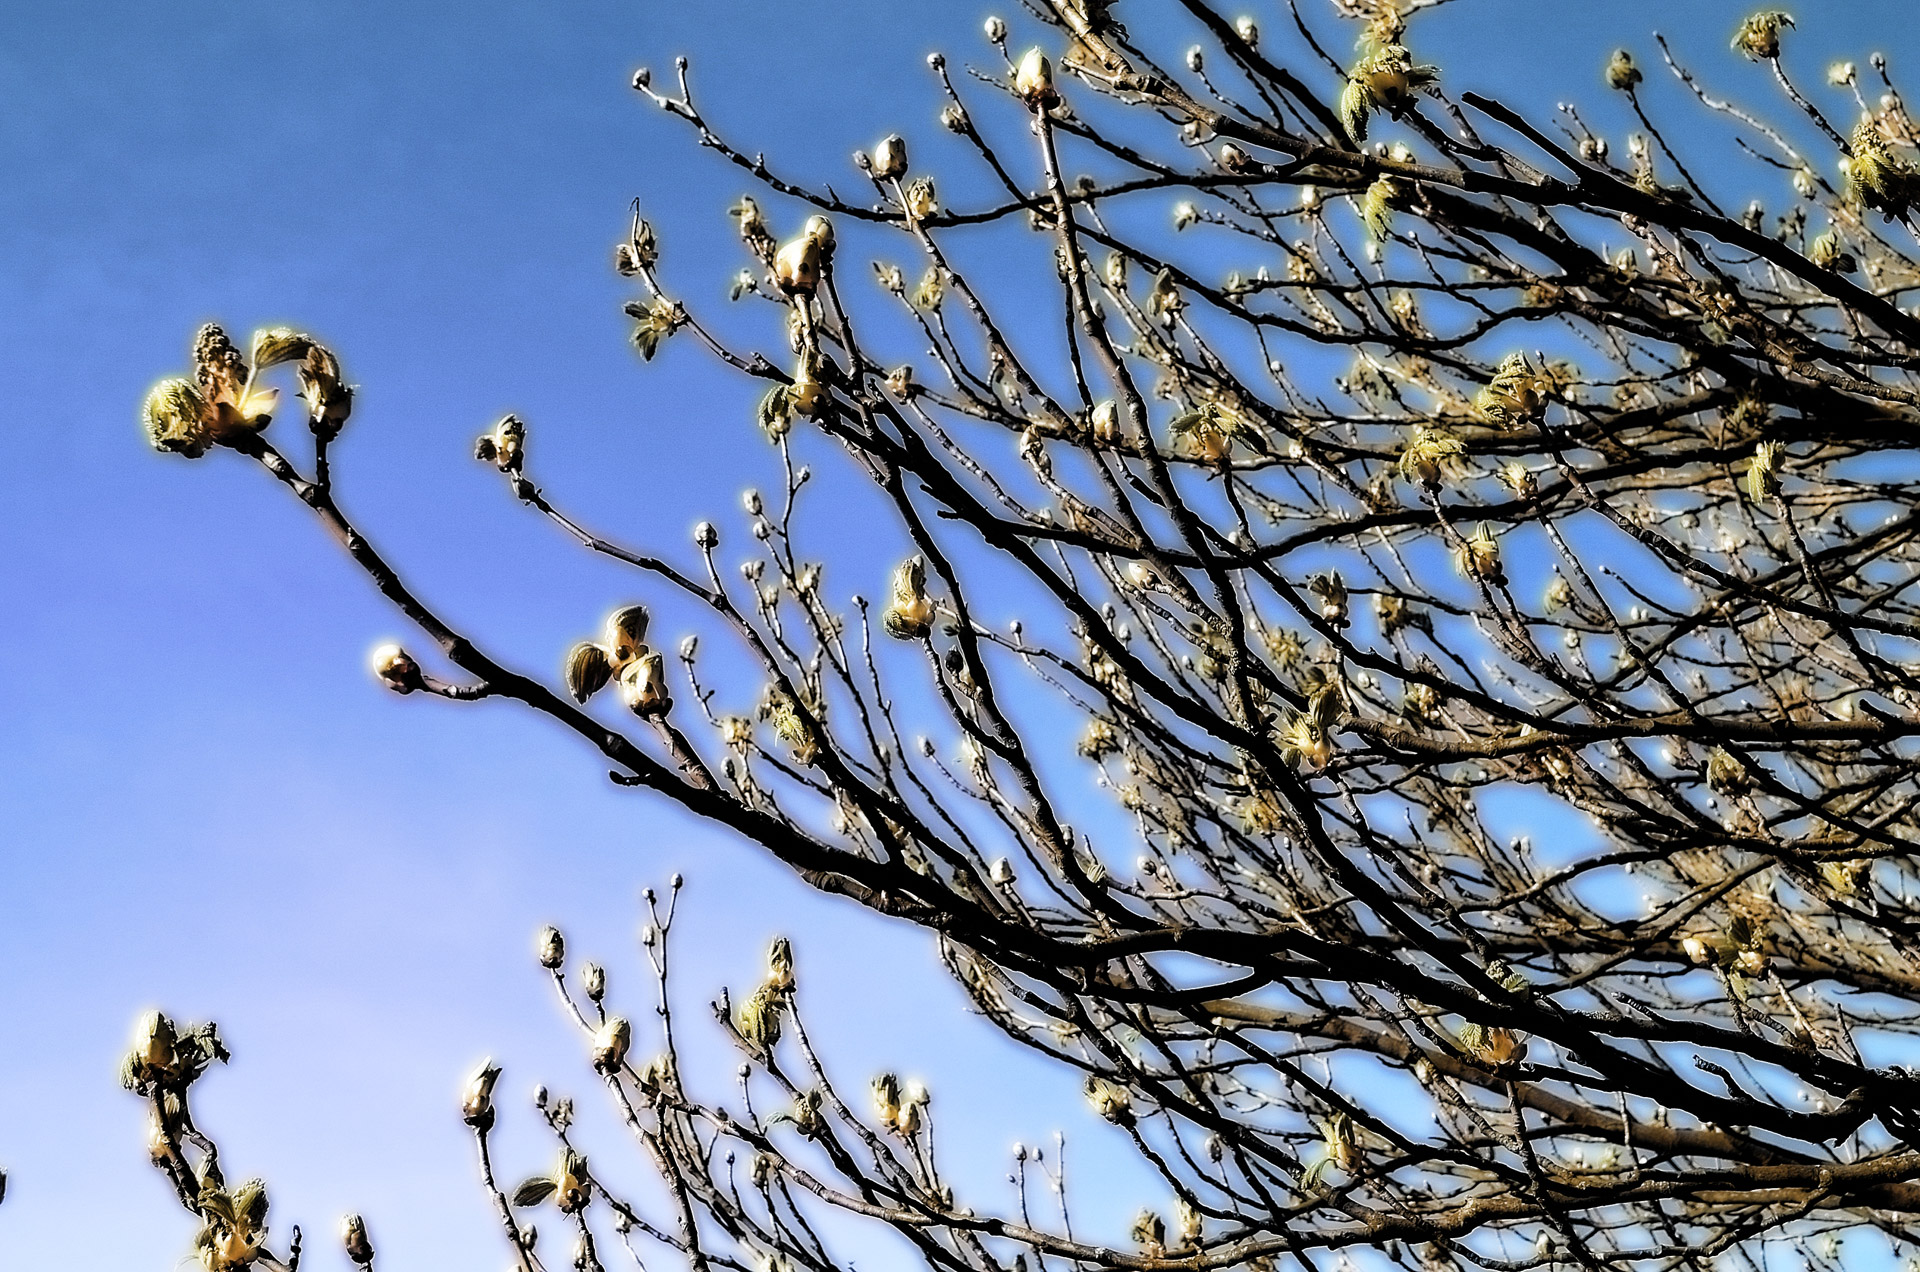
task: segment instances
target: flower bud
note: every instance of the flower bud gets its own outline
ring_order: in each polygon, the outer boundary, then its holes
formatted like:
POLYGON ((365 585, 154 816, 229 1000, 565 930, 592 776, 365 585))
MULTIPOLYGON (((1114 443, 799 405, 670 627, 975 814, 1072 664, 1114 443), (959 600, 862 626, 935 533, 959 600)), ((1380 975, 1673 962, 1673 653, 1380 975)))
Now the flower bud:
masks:
POLYGON ((1236 20, 1236 31, 1243 42, 1250 48, 1257 48, 1259 41, 1259 30, 1255 21, 1251 16, 1243 16, 1236 20))
POLYGON ((925 565, 918 555, 899 565, 894 577, 891 604, 883 614, 883 626, 889 635, 905 640, 921 640, 929 634, 936 611, 934 604, 925 591, 925 565))
POLYGON ((811 296, 818 287, 823 258, 822 248, 810 235, 803 235, 782 247, 776 255, 774 265, 775 282, 786 295, 811 296))
POLYGON ((1185 63, 1189 71, 1196 74, 1201 73, 1204 67, 1204 55, 1202 47, 1197 44, 1190 47, 1186 55, 1185 63))
POLYGON ((624 1063, 631 1046, 632 1036, 631 1025, 624 1017, 612 1016, 596 1031, 593 1043, 593 1067, 602 1074, 611 1074, 619 1070, 624 1063))
POLYGON ((1238 146, 1227 142, 1221 146, 1217 156, 1218 162, 1223 169, 1231 173, 1245 173, 1252 165, 1252 160, 1245 151, 1238 146))
POLYGON ((371 663, 375 676, 394 693, 407 694, 425 688, 423 675, 417 663, 397 644, 386 644, 375 649, 371 657, 371 663))
POLYGON ((605 996, 605 972, 602 966, 593 962, 588 962, 582 965, 580 974, 583 991, 591 1002, 599 1003, 605 996))
POLYGON ((636 605, 622 608, 609 616, 605 641, 614 669, 622 669, 646 651, 645 639, 650 622, 648 610, 643 606, 636 605))
POLYGON ((345 1252, 350 1262, 365 1267, 373 1262, 375 1253, 362 1218, 359 1214, 348 1214, 342 1221, 342 1239, 345 1252))
POLYGON ((492 1099, 494 1088, 502 1070, 490 1060, 485 1060, 474 1073, 467 1084, 462 1103, 463 1120, 469 1125, 481 1129, 491 1128, 494 1118, 492 1099))
POLYGON ((633 88, 637 91, 643 91, 649 87, 651 78, 650 68, 642 67, 634 71, 631 82, 633 88))
POLYGON ((876 178, 884 180, 897 179, 905 175, 908 169, 907 145, 900 135, 892 134, 882 140, 875 148, 872 158, 872 173, 876 178))
POLYGON ((540 930, 536 938, 536 956, 541 967, 548 970, 557 970, 563 966, 565 959, 565 943, 563 935, 556 927, 549 925, 540 930))
POLYGON ((1018 66, 1015 77, 1015 93, 1032 109, 1044 109, 1057 105, 1060 99, 1054 88, 1051 62, 1037 45, 1025 54, 1018 66))
POLYGON ((817 214, 809 218, 804 228, 804 234, 817 245, 824 259, 830 259, 837 244, 837 240, 833 224, 826 216, 817 214))
POLYGON ((658 652, 646 651, 622 668, 619 678, 619 685, 622 697, 629 709, 637 715, 645 717, 664 715, 671 707, 672 701, 666 684, 663 656, 658 652))
POLYGON ((1007 39, 1008 31, 1005 21, 997 16, 989 16, 984 23, 984 32, 990 43, 997 45, 1001 44, 1007 39))
POLYGON ((711 522, 701 521, 696 526, 694 532, 694 539, 697 546, 704 550, 710 550, 718 545, 718 531, 711 522))

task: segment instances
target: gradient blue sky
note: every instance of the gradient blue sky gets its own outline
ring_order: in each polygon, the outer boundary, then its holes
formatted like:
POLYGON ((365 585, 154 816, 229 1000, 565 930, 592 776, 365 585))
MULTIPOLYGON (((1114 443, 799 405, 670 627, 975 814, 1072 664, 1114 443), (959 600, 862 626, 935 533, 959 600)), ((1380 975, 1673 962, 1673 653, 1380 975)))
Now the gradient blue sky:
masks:
MULTIPOLYGON (((357 2, 67 2, 0 6, 0 725, 0 1154, 13 1183, 0 1215, 0 1267, 176 1267, 191 1231, 141 1154, 141 1110, 114 1080, 128 1025, 144 1006, 223 1022, 237 1061, 203 1088, 204 1119, 225 1143, 228 1174, 270 1179, 278 1224, 304 1223, 316 1268, 343 1267, 332 1236, 340 1212, 364 1210, 388 1268, 495 1267, 504 1260, 471 1174, 453 1092, 472 1061, 489 1052, 507 1064, 506 1174, 547 1164, 523 1098, 537 1080, 580 1094, 597 1166, 633 1174, 528 948, 535 927, 554 920, 636 994, 637 890, 684 870, 683 1007, 752 978, 769 934, 793 935, 824 1044, 853 1085, 884 1064, 932 1079, 953 1165, 991 1186, 1009 1143, 1066 1125, 1086 1155, 1109 1145, 1080 1112, 1074 1083, 1014 1053, 962 1009, 924 937, 814 896, 747 848, 605 781, 603 766, 551 727, 510 708, 391 699, 363 671, 366 649, 404 628, 284 494, 231 455, 192 465, 146 450, 134 414, 149 382, 180 367, 196 323, 297 323, 334 343, 363 394, 337 461, 348 506, 433 602, 521 666, 543 668, 631 586, 530 519, 467 454, 472 436, 509 408, 534 421, 540 476, 575 509, 628 541, 671 546, 770 470, 747 419, 751 393, 678 341, 646 369, 628 349, 608 252, 637 193, 665 238, 669 276, 690 293, 715 297, 740 264, 723 208, 745 185, 627 89, 633 67, 691 53, 710 114, 787 171, 824 171, 853 188, 846 153, 894 128, 939 154, 927 50, 984 63, 980 5, 944 3, 357 2)), ((1487 88, 1537 112, 1570 95, 1624 136, 1597 78, 1606 53, 1663 25, 1719 87, 1772 104, 1763 76, 1724 53, 1744 4, 1456 0, 1415 30, 1454 88, 1487 88)), ((1811 79, 1828 57, 1905 52, 1910 4, 1821 4, 1793 53, 1811 79)), ((1116 1224, 1157 1194, 1113 1166, 1089 1219, 1116 1224)), ((885 547, 849 536, 835 557, 845 593, 883 562, 885 547)), ((1285 9, 1257 0, 1252 11, 1279 36, 1285 9)))

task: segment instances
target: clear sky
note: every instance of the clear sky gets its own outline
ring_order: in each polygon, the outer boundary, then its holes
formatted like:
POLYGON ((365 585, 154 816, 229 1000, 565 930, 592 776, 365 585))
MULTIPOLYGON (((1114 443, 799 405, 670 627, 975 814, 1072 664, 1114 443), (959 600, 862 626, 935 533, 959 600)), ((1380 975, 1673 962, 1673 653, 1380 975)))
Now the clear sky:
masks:
MULTIPOLYGON (((631 70, 687 52, 712 117, 784 169, 855 179, 846 154, 895 128, 939 154, 927 50, 985 64, 976 3, 587 0, 319 0, 297 5, 20 0, 0 6, 0 910, 0 1158, 13 1183, 0 1215, 0 1267, 172 1268, 187 1254, 191 1228, 143 1157, 141 1110, 114 1077, 130 1023, 145 1006, 222 1022, 237 1058, 200 1095, 231 1177, 264 1174, 275 1187, 276 1229, 303 1222, 316 1268, 345 1267, 332 1238, 340 1212, 365 1211, 387 1268, 497 1267, 505 1261, 472 1177, 454 1092, 472 1062, 490 1052, 505 1064, 507 1175, 548 1164, 524 1097, 537 1080, 580 1095, 597 1167, 634 1173, 529 951, 532 931, 553 920, 637 996, 637 891, 686 872, 682 1008, 753 979, 770 934, 791 934, 825 1045, 855 1089, 883 1064, 930 1078, 959 1170, 992 1186, 1008 1144, 1066 1125, 1087 1156, 1110 1144, 1079 1110, 1075 1083, 1015 1054, 961 1008, 925 937, 812 895, 749 849, 608 782, 594 756, 522 711, 385 696, 364 673, 366 650, 405 629, 284 493, 230 454, 193 465, 146 450, 134 419, 148 383, 181 368, 196 324, 299 324, 334 344, 363 393, 337 462, 349 510, 434 603, 523 668, 545 669, 633 586, 532 520, 468 454, 472 437, 507 409, 534 421, 536 465, 549 492, 623 540, 671 548, 770 471, 749 419, 751 393, 678 340, 648 368, 628 348, 609 253, 635 194, 645 199, 678 286, 714 297, 741 263, 723 210, 745 184, 630 92, 631 70)), ((1537 114, 1572 96, 1624 138, 1598 70, 1615 44, 1631 44, 1655 81, 1650 31, 1663 27, 1717 86, 1779 114, 1767 80, 1724 49, 1746 5, 1717 0, 1456 0, 1415 28, 1416 46, 1457 87, 1488 89, 1537 114)), ((1913 55, 1908 2, 1809 3, 1791 55, 1813 83, 1829 56, 1913 55)), ((1090 1213, 1113 1223, 1158 1197, 1117 1167, 1090 1213)), ((849 531, 832 577, 853 592, 887 555, 849 531)), ((1123 0, 1123 19, 1152 25, 1149 0, 1123 0)), ((1249 0, 1277 38, 1285 6, 1249 0)))

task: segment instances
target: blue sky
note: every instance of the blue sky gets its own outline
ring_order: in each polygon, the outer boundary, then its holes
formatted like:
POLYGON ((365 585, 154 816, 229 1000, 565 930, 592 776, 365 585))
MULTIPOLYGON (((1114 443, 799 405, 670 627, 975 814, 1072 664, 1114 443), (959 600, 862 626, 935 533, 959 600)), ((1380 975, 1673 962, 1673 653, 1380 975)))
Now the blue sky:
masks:
MULTIPOLYGON (((716 297, 740 262, 723 209, 745 185, 629 91, 631 69, 691 53, 705 108, 731 135, 791 172, 820 171, 852 188, 848 151, 898 127, 928 156, 942 154, 926 51, 985 64, 979 5, 942 3, 361 2, 143 4, 73 1, 0 7, 0 541, 0 1157, 13 1179, 0 1219, 0 1267, 53 1266, 79 1243, 100 1267, 173 1267, 187 1251, 190 1228, 142 1158, 140 1109, 113 1076, 130 1022, 147 1005, 223 1023, 238 1061, 201 1095, 231 1175, 264 1174, 275 1186, 277 1223, 304 1222, 318 1267, 342 1266, 331 1237, 341 1211, 364 1210, 388 1267, 494 1266, 503 1260, 471 1176, 453 1093, 472 1061, 490 1052, 508 1066, 507 1174, 546 1165, 523 1098, 537 1080, 580 1095, 602 1170, 619 1161, 581 1056, 528 952, 535 927, 554 920, 637 995, 638 889, 684 870, 683 1007, 752 978, 772 932, 793 935, 824 1043, 853 1086, 886 1064, 933 1080, 954 1163, 992 1185, 1008 1143, 1065 1125, 1089 1150, 1104 1143, 1079 1112, 1073 1083, 1013 1053, 962 1010, 924 937, 814 896, 747 848, 605 781, 603 767, 552 728, 513 709, 391 699, 364 674, 365 651, 404 628, 282 492, 230 455, 191 465, 146 450, 134 414, 148 383, 181 367, 195 325, 297 323, 333 343, 363 394, 337 461, 348 507, 433 602, 522 667, 545 668, 633 586, 533 522, 468 455, 471 438, 507 409, 534 422, 536 466, 551 493, 625 541, 672 547, 773 469, 748 420, 752 389, 718 373, 682 340, 644 369, 627 346, 609 251, 637 194, 664 237, 668 275, 691 294, 716 297)), ((1624 137, 1597 70, 1618 42, 1654 59, 1648 32, 1663 25, 1716 85, 1774 109, 1765 78, 1724 51, 1741 5, 1456 0, 1414 30, 1453 87, 1489 89, 1536 113, 1572 96, 1624 137)), ((1907 6, 1890 0, 1819 15, 1793 49, 1810 81, 1829 56, 1901 55, 1907 6)), ((883 564, 887 545, 827 537, 844 593, 883 564)), ((1110 1219, 1160 1198, 1116 1188, 1110 1219)), ((1285 9, 1262 0, 1250 7, 1278 37, 1285 9)), ((1762 179, 1733 168, 1736 198, 1762 179)))

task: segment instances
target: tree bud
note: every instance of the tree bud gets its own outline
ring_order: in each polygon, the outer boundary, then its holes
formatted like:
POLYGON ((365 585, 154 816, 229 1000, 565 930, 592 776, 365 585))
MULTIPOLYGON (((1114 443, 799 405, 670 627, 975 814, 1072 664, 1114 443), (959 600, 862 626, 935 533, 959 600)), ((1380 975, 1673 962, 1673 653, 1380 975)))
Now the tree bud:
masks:
POLYGON ((817 245, 824 259, 830 259, 837 244, 837 239, 832 222, 826 216, 816 214, 807 220, 804 230, 805 235, 817 245))
POLYGON ((989 42, 996 45, 1001 44, 1007 39, 1008 29, 1004 20, 997 16, 989 16, 984 23, 984 33, 989 42))
POLYGON ((822 249, 812 237, 804 235, 783 246, 775 257, 774 272, 777 285, 787 295, 811 296, 818 286, 823 259, 822 249))
POLYGON ((1037 45, 1025 54, 1018 66, 1015 77, 1015 92, 1031 109, 1042 110, 1058 104, 1059 96, 1054 88, 1051 62, 1037 45))
POLYGON ((615 670, 622 669, 646 651, 645 639, 650 621, 648 610, 643 606, 636 605, 622 608, 611 615, 607 621, 606 644, 615 670))
POLYGON ((596 1071, 609 1075, 618 1071, 623 1065, 631 1047, 632 1035, 630 1022, 623 1017, 611 1016, 596 1032, 593 1043, 593 1065, 596 1071))
POLYGON ((717 546, 719 540, 717 530, 711 522, 703 521, 696 524, 694 532, 694 540, 697 546, 705 550, 709 550, 717 546))
POLYGON ((376 1256, 363 1220, 359 1214, 348 1214, 342 1221, 342 1238, 344 1250, 351 1263, 363 1266, 371 1264, 376 1256))
POLYGON ((389 689, 398 694, 409 694, 425 687, 423 674, 417 663, 397 644, 386 644, 375 649, 371 657, 371 665, 375 675, 389 689))
POLYGON ((181 454, 188 458, 199 458, 213 442, 205 420, 207 409, 205 400, 192 382, 181 378, 161 380, 151 391, 143 404, 142 419, 150 444, 159 450, 181 454))
POLYGON ((908 156, 906 143, 900 135, 892 134, 885 138, 875 147, 872 160, 872 172, 876 178, 884 180, 897 180, 908 172, 908 156))
POLYGON ((588 962, 582 965, 580 973, 583 991, 591 1002, 599 1003, 605 996, 605 972, 602 966, 593 962, 588 962))
POLYGON ((536 938, 536 954, 540 966, 548 970, 557 970, 563 966, 565 959, 565 941, 561 931, 550 925, 541 929, 536 938))
POLYGON ((492 1098, 495 1085, 501 1073, 501 1069, 488 1059, 474 1073, 467 1084, 462 1103, 463 1120, 469 1125, 483 1130, 491 1127, 494 1117, 492 1098))

